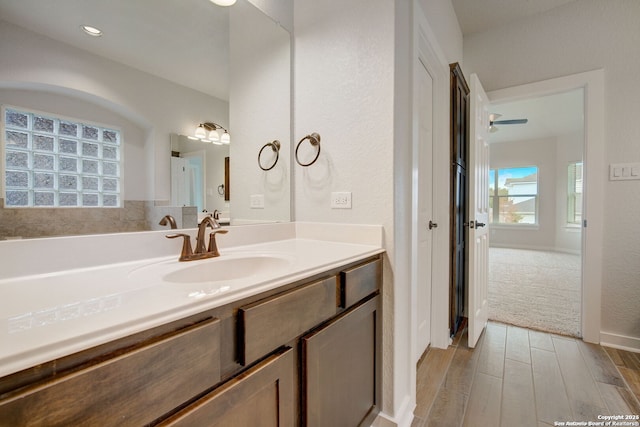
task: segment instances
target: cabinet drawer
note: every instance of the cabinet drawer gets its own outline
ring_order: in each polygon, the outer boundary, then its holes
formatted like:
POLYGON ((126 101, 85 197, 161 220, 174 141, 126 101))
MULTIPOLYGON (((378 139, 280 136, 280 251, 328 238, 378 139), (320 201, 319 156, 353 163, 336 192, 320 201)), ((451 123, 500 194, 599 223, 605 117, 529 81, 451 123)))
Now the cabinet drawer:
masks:
POLYGON ((344 309, 354 304, 377 290, 381 281, 382 269, 382 261, 378 259, 341 272, 340 274, 341 290, 341 305, 344 309))
POLYGON ((239 360, 241 364, 246 365, 256 360, 293 339, 336 314, 337 277, 333 276, 275 296, 241 307, 238 313, 239 326, 238 330, 239 360))
POLYGON ((154 420, 220 381, 220 329, 218 319, 208 319, 159 339, 152 340, 133 350, 118 354, 97 364, 50 381, 39 383, 18 394, 0 402, 0 425, 23 426, 35 425, 114 426, 144 425, 154 420))
POLYGON ((252 368, 227 382, 210 393, 165 421, 160 425, 165 426, 207 426, 211 427, 236 426, 261 426, 286 427, 293 426, 296 415, 294 404, 295 399, 294 374, 296 366, 292 348, 286 348, 270 356, 252 368))

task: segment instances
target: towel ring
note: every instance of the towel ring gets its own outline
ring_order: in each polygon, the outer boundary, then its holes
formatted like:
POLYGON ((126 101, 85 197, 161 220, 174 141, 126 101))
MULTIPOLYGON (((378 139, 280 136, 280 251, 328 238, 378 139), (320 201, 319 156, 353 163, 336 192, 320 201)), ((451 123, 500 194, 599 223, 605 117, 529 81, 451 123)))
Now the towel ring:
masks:
POLYGON ((278 140, 274 140, 274 141, 266 143, 260 150, 258 156, 258 163, 260 168, 264 171, 268 171, 274 168, 278 161, 279 157, 279 152, 281 144, 278 140), (261 157, 262 153, 267 147, 271 147, 273 151, 276 155, 275 159, 272 165, 266 168, 262 166, 261 157))
POLYGON ((296 147, 295 154, 295 158, 297 163, 301 166, 306 167, 311 165, 316 162, 320 154, 321 149, 320 144, 320 135, 315 132, 307 135, 300 140, 296 147), (315 158, 310 162, 305 164, 301 163, 298 157, 298 151, 301 145, 307 138, 312 146, 317 147, 317 152, 315 158))
POLYGON ((223 194, 224 196, 224 184, 220 184, 217 188, 218 194, 222 196, 223 194))

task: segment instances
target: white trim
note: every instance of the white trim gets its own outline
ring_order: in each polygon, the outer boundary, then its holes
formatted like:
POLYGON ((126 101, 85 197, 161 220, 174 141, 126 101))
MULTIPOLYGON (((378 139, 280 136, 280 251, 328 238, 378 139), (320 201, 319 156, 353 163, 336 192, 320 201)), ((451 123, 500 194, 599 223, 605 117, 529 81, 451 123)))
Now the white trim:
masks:
POLYGON ((617 334, 605 332, 600 332, 600 344, 603 346, 610 347, 632 352, 640 353, 640 338, 625 336, 617 334))
POLYGON ((518 249, 532 250, 549 252, 562 253, 576 255, 580 255, 581 251, 557 247, 541 246, 521 244, 497 243, 490 243, 490 248, 518 249))
POLYGON ((410 396, 406 396, 402 404, 399 409, 396 417, 393 417, 381 411, 370 426, 374 427, 411 427, 414 418, 415 402, 412 406, 410 396))
MULTIPOLYGON (((439 249, 433 251, 432 260, 431 334, 431 348, 447 348, 451 341, 449 335, 449 256, 450 248, 449 221, 450 185, 449 181, 450 169, 449 111, 450 102, 449 97, 449 65, 426 18, 419 1, 415 0, 414 5, 414 54, 427 69, 433 78, 434 113, 433 122, 433 210, 434 222, 438 223, 438 228, 433 231, 434 247, 439 249)), ((412 333, 412 339, 415 344, 416 338, 412 333)), ((416 143, 415 136, 412 143, 416 143)), ((414 153, 418 151, 413 147, 414 153)), ((418 325, 412 325, 415 329, 418 325)))
POLYGON ((604 141, 604 70, 596 70, 494 91, 488 94, 491 102, 507 102, 530 97, 547 95, 582 88, 584 89, 585 134, 584 153, 585 174, 584 215, 588 225, 584 230, 582 244, 583 256, 582 278, 583 276, 582 335, 585 342, 600 343, 602 268, 603 234, 604 214, 603 210, 604 192, 604 181, 602 177, 606 176, 604 141))

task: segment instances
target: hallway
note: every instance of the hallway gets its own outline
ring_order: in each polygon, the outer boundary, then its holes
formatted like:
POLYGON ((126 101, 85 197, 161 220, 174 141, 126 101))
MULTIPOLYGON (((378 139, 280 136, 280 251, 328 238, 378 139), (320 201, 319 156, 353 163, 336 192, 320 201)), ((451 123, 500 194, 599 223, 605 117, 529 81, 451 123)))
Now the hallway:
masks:
POLYGON ((446 350, 430 349, 418 365, 417 380, 417 406, 412 427, 487 426, 505 427, 520 426, 543 427, 553 426, 554 422, 581 421, 598 421, 598 415, 640 415, 640 354, 613 349, 585 343, 577 339, 490 322, 475 350, 466 346, 466 329, 456 337, 453 344, 446 350))

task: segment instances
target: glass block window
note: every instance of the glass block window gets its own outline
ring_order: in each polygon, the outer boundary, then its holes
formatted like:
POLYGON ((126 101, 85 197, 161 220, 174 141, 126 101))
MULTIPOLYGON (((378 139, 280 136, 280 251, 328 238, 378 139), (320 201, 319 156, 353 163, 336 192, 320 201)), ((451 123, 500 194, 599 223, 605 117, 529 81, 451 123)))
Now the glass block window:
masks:
POLYGON ((4 155, 4 187, 5 207, 119 207, 121 203, 121 136, 119 130, 56 116, 52 114, 32 112, 11 107, 3 107, 4 127, 2 136, 4 155))

